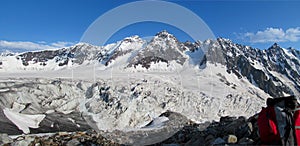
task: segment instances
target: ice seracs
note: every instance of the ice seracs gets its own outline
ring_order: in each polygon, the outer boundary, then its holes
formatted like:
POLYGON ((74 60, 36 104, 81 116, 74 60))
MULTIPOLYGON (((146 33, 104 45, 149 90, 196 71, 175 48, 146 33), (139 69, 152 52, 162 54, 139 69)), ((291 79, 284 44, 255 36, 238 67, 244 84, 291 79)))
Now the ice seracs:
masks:
MULTIPOLYGON (((1 56, 0 72, 1 76, 0 89, 0 107, 10 109, 16 107, 14 111, 20 114, 38 115, 40 114, 51 115, 59 114, 70 115, 77 112, 83 113, 82 115, 95 129, 104 130, 120 130, 141 128, 154 119, 156 127, 173 120, 157 117, 168 110, 180 113, 190 119, 201 122, 217 120, 222 116, 250 116, 256 113, 264 104, 266 98, 292 94, 299 95, 300 88, 299 71, 299 50, 288 50, 275 45, 265 50, 261 50, 235 43, 227 39, 221 38, 214 40, 210 40, 191 42, 181 42, 168 32, 162 30, 148 42, 137 36, 128 37, 118 42, 102 46, 95 46, 88 44, 78 44, 71 47, 54 50, 23 53, 10 56, 1 56)), ((66 120, 72 124, 78 123, 73 116, 66 120)), ((14 117, 19 114, 11 113, 6 109, 8 117, 14 117)), ((54 120, 48 125, 55 127, 54 120)))

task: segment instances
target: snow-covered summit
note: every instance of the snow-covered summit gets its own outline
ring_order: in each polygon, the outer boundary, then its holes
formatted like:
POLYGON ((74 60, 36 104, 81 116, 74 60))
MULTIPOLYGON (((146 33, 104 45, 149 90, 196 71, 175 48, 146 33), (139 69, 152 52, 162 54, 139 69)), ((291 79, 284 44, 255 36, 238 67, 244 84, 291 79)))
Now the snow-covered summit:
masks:
POLYGON ((163 39, 167 40, 174 41, 178 42, 177 38, 172 34, 171 34, 165 30, 162 31, 157 33, 153 39, 155 40, 156 39, 163 39))
POLYGON ((187 57, 185 54, 180 42, 172 35, 170 34, 166 31, 163 31, 155 35, 154 38, 149 42, 145 48, 140 50, 137 54, 137 55, 133 57, 133 59, 129 61, 128 67, 135 67, 140 66, 147 69, 151 67, 151 65, 159 64, 164 63, 162 64, 166 64, 166 67, 173 63, 183 65, 187 59, 187 57))

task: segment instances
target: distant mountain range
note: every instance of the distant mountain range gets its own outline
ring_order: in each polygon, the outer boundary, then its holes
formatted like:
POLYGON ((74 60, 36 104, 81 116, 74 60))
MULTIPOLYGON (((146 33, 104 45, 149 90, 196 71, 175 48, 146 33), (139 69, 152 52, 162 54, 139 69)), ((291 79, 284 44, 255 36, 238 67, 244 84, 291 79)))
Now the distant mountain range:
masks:
POLYGON ((251 83, 270 95, 274 97, 283 96, 287 94, 294 94, 299 95, 300 89, 300 59, 300 51, 292 48, 283 49, 276 43, 266 50, 262 50, 234 43, 230 40, 222 38, 215 40, 207 40, 203 42, 199 41, 193 42, 180 42, 170 33, 163 31, 156 34, 150 42, 143 40, 137 36, 128 37, 119 42, 103 46, 95 46, 84 43, 77 44, 71 47, 54 50, 49 50, 20 53, 2 53, 0 60, 0 71, 37 70, 56 70, 67 69, 76 66, 81 66, 93 64, 101 64, 107 68, 112 65, 116 65, 124 69, 133 68, 137 70, 162 70, 176 66, 177 68, 186 64, 197 66, 201 69, 205 69, 206 63, 215 64, 219 64, 225 66, 228 74, 234 74, 239 78, 245 78, 251 83), (164 62, 165 66, 157 65, 164 62))

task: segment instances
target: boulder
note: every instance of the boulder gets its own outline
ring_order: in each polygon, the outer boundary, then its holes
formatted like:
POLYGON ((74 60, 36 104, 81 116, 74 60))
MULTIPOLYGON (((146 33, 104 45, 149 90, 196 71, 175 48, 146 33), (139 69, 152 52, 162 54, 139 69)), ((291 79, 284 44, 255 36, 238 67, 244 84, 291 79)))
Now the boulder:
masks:
POLYGON ((234 135, 227 135, 229 136, 225 136, 225 138, 224 138, 226 142, 226 143, 230 144, 234 144, 237 143, 237 137, 234 135))
POLYGON ((240 117, 237 119, 232 121, 225 125, 224 130, 227 134, 235 134, 239 132, 240 132, 244 125, 246 125, 246 119, 244 117, 240 117))
POLYGON ((215 139, 213 143, 212 144, 212 145, 216 145, 225 144, 226 143, 222 138, 218 137, 219 138, 215 139))
POLYGON ((73 140, 68 141, 66 145, 67 146, 78 146, 82 144, 76 139, 71 139, 73 140))
POLYGON ((5 133, 1 134, 0 132, 0 145, 10 143, 14 142, 13 141, 8 135, 8 134, 5 133))
POLYGON ((185 146, 205 146, 205 141, 204 137, 200 136, 196 136, 194 137, 186 143, 185 142, 185 146))
POLYGON ((238 143, 238 144, 243 145, 253 145, 254 143, 254 141, 252 139, 245 137, 241 139, 240 139, 238 143))
POLYGON ((21 140, 18 140, 12 143, 11 146, 24 146, 32 144, 30 143, 32 142, 36 139, 33 137, 28 136, 24 136, 24 138, 22 135, 23 139, 22 138, 18 138, 21 140))
POLYGON ((210 145, 215 141, 215 137, 212 135, 208 135, 207 137, 206 135, 205 141, 205 145, 210 145))

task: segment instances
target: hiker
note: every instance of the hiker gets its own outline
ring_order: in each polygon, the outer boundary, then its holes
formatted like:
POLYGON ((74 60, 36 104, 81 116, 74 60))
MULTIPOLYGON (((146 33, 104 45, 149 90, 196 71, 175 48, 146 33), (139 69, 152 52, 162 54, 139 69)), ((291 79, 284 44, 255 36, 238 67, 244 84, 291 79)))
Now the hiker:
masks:
POLYGON ((290 97, 272 98, 267 99, 267 107, 262 109, 260 113, 259 112, 258 122, 259 132, 260 136, 261 144, 272 145, 285 145, 283 146, 297 145, 297 140, 295 128, 295 122, 298 118, 300 123, 300 114, 296 115, 295 116, 295 112, 298 113, 298 111, 295 111, 299 104, 297 103, 297 99, 293 96, 288 96, 290 97))

